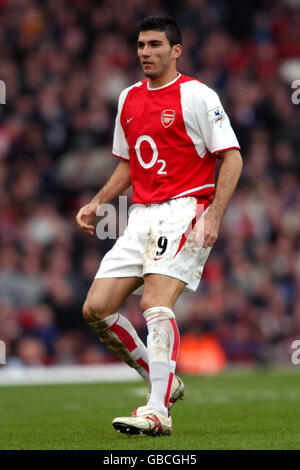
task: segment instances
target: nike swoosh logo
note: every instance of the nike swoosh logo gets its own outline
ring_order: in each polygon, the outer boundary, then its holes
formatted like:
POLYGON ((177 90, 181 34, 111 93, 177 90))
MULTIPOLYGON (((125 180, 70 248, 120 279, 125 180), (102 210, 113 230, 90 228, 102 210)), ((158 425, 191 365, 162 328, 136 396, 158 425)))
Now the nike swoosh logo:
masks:
POLYGON ((158 258, 154 258, 154 262, 155 261, 162 259, 164 257, 160 257, 158 258))
POLYGON ((127 123, 129 123, 133 118, 133 117, 129 119, 126 119, 127 123))

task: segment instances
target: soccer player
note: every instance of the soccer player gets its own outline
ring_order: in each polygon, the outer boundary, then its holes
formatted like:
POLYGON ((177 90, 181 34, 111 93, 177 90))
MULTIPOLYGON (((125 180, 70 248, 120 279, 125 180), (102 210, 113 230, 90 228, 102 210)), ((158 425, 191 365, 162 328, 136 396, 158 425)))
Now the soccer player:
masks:
POLYGON ((136 433, 168 435, 172 430, 172 421, 169 411, 172 405, 183 396, 184 384, 175 374, 176 361, 180 340, 173 307, 183 290, 196 291, 204 266, 212 246, 217 238, 222 217, 237 184, 242 168, 240 148, 227 116, 215 91, 195 79, 179 74, 176 65, 182 51, 181 33, 175 19, 167 17, 145 17, 138 25, 137 54, 146 79, 124 90, 120 95, 113 142, 113 155, 121 160, 107 183, 89 203, 80 209, 76 217, 79 228, 90 235, 94 235, 94 227, 91 223, 99 206, 110 201, 132 185, 134 202, 139 204, 131 212, 126 230, 103 259, 83 307, 84 318, 103 343, 122 360, 137 371, 149 386, 147 405, 136 409, 131 416, 114 418, 112 425, 119 431, 131 434, 136 433), (128 295, 142 290, 140 306, 148 328, 147 347, 142 342, 133 326, 118 310, 128 295), (218 182, 215 188, 215 169, 217 157, 221 160, 218 182))

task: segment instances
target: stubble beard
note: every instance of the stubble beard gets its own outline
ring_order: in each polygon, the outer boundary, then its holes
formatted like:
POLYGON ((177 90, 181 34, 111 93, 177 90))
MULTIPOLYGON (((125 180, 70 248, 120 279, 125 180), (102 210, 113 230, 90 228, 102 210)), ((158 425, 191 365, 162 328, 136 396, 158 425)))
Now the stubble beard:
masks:
POLYGON ((145 76, 146 77, 152 79, 158 78, 160 75, 160 74, 159 70, 148 70, 143 67, 141 68, 143 68, 143 72, 145 76))
POLYGON ((146 78, 154 79, 159 77, 159 74, 158 74, 154 72, 145 72, 144 70, 144 74, 146 78))
POLYGON ((146 77, 150 79, 156 79, 160 77, 164 74, 167 69, 167 67, 164 67, 164 64, 162 64, 154 70, 145 70, 143 67, 143 72, 145 76, 146 77))
POLYGON ((166 72, 169 67, 169 61, 167 60, 161 60, 157 66, 155 70, 151 70, 147 71, 142 65, 142 68, 143 72, 146 78, 152 79, 156 79, 162 76, 166 72))

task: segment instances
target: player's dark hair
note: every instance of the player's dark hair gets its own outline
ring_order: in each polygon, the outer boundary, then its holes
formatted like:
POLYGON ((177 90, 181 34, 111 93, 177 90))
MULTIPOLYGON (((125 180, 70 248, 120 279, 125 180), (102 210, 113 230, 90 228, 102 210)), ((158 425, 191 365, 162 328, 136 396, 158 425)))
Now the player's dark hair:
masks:
POLYGON ((154 30, 159 31, 165 32, 167 38, 169 42, 171 47, 177 44, 182 44, 182 36, 176 19, 172 17, 166 16, 148 16, 140 20, 137 25, 138 33, 142 31, 154 30))

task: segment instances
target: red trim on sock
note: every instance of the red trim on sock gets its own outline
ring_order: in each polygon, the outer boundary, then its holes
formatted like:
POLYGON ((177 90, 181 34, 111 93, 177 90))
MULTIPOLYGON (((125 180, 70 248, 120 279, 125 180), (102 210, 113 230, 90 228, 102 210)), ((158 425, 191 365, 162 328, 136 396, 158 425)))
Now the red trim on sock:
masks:
MULTIPOLYGON (((179 349, 180 341, 180 337, 178 328, 175 319, 171 319, 170 321, 173 329, 174 335, 174 341, 173 348, 171 356, 171 360, 175 362, 176 362, 179 349)), ((172 371, 169 376, 169 378, 166 395, 165 396, 165 407, 168 408, 168 406, 170 398, 171 388, 174 374, 172 371)))
POLYGON ((149 367, 147 363, 146 363, 141 357, 137 359, 136 362, 140 365, 149 373, 149 367))
POLYGON ((113 324, 109 329, 117 323, 120 317, 120 316, 119 312, 116 320, 113 324))
POLYGON ((146 321, 147 323, 155 319, 156 318, 161 317, 161 314, 159 314, 150 319, 146 321))
POLYGON ((125 346, 128 350, 130 352, 131 352, 137 348, 137 346, 132 337, 129 333, 127 333, 129 332, 119 325, 115 323, 109 328, 109 329, 115 333, 120 340, 125 346))
POLYGON ((167 389, 167 391, 165 397, 165 402, 164 404, 167 409, 168 407, 168 406, 170 395, 172 383, 174 374, 172 373, 170 373, 169 378, 167 389))
MULTIPOLYGON (((115 321, 112 326, 116 324, 118 321, 120 316, 121 315, 117 314, 118 315, 116 320, 115 321)), ((112 327, 107 327, 107 328, 102 331, 104 332, 111 328, 112 327)))
POLYGON ((173 349, 171 357, 171 361, 172 360, 176 362, 180 344, 180 337, 178 328, 175 320, 173 319, 170 320, 170 321, 172 325, 174 333, 174 342, 173 349))

